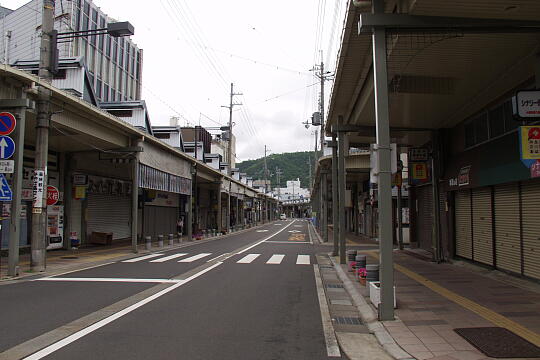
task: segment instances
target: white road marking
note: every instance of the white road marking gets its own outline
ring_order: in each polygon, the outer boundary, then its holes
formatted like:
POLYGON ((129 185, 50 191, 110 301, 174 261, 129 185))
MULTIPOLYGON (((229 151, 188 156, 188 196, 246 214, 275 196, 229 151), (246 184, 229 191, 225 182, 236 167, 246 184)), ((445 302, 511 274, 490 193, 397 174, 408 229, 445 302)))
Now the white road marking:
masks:
POLYGON ((256 258, 260 256, 262 254, 248 254, 241 259, 236 262, 238 263, 247 264, 253 262, 256 258))
POLYGON ((280 264, 285 256, 286 255, 279 254, 275 254, 265 263, 268 264, 280 264))
POLYGON ((175 284, 128 307, 71 335, 57 342, 52 344, 37 352, 23 359, 25 360, 37 360, 41 359, 79 339, 118 319, 144 305, 160 297, 185 284, 209 271, 222 264, 223 263, 219 262, 195 274, 184 280, 180 280, 175 284))
POLYGON ((270 230, 266 230, 265 229, 261 230, 257 230, 256 232, 260 233, 263 232, 267 232, 270 230))
POLYGON ((131 263, 140 261, 164 255, 163 253, 155 253, 153 254, 152 254, 144 256, 131 259, 122 261, 122 262, 127 263, 131 263))
POLYGON ((150 283, 177 283, 183 280, 165 279, 152 279, 130 278, 79 278, 73 277, 75 278, 53 277, 47 277, 45 278, 37 279, 37 281, 56 281, 79 282, 127 282, 150 283))
POLYGON ((300 244, 308 244, 311 242, 303 241, 267 241, 267 243, 272 243, 289 244, 293 244, 291 245, 300 244))
POLYGON ((271 235, 264 239, 242 250, 236 253, 236 254, 240 254, 245 252, 249 250, 254 247, 255 247, 268 240, 275 236, 286 229, 288 227, 296 221, 294 219, 290 224, 284 227, 272 235, 271 235))
POLYGON ((297 258, 296 264, 299 265, 310 265, 310 255, 298 255, 297 258))
POLYGON ((174 259, 179 257, 187 255, 187 253, 179 253, 175 254, 161 258, 149 261, 152 263, 159 263, 174 259))
POLYGON ((338 342, 336 338, 327 302, 326 297, 323 286, 319 267, 315 264, 313 264, 318 298, 320 307, 323 330, 325 336, 325 340, 327 351, 328 357, 341 357, 338 342))
MULTIPOLYGON (((211 259, 206 261, 207 262, 211 262, 225 255, 230 254, 228 253, 224 253, 224 254, 217 256, 211 259)), ((224 258, 227 259, 227 258, 228 257, 224 258)))
POLYGON ((192 262, 208 256, 212 254, 210 253, 203 253, 196 255, 177 261, 180 262, 192 262))

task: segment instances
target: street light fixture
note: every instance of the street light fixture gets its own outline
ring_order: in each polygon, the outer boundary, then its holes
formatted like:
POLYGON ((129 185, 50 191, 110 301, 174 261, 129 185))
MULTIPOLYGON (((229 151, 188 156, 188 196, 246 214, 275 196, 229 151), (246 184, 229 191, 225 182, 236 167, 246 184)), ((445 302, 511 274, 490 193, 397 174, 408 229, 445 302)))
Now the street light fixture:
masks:
MULTIPOLYGON (((112 23, 108 24, 107 28, 58 33, 54 28, 54 16, 55 0, 43 0, 42 23, 42 33, 40 57, 40 66, 38 75, 45 83, 52 83, 53 74, 58 71, 59 54, 57 46, 58 42, 65 42, 69 39, 87 36, 94 36, 108 34, 114 37, 134 35, 134 27, 128 22, 112 23)), ((36 173, 47 174, 49 129, 51 116, 51 91, 47 87, 39 85, 38 90, 36 132, 36 143, 34 167, 36 173)), ((47 225, 46 202, 46 191, 40 190, 34 200, 32 208, 33 216, 31 243, 31 266, 34 270, 45 271, 46 261, 46 231, 47 225)), ((34 183, 34 189, 47 189, 47 180, 46 175, 43 184, 34 183)), ((33 181, 37 181, 36 175, 33 181)), ((134 188, 138 184, 133 184, 134 188)))

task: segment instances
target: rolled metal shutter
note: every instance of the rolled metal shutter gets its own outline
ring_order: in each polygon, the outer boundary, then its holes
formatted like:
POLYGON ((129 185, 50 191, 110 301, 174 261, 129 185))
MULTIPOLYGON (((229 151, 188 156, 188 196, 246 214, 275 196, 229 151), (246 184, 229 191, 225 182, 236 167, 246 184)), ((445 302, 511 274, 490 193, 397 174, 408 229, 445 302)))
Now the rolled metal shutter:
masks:
POLYGON ((124 196, 104 194, 89 194, 87 206, 87 231, 89 236, 93 232, 113 232, 113 239, 123 239, 131 236, 131 200, 130 196, 124 196))
POLYGON ((528 182, 522 184, 521 192, 522 200, 522 215, 523 237, 523 274, 533 278, 540 279, 540 181, 535 180, 528 182))
POLYGON ((455 195, 455 219, 456 255, 468 259, 472 259, 472 233, 471 210, 471 198, 469 190, 463 190, 461 191, 457 191, 455 195))
POLYGON ((497 268, 506 270, 517 273, 521 273, 520 209, 519 208, 519 185, 516 183, 505 185, 499 185, 494 188, 495 237, 496 261, 497 268))
POLYGON ((418 211, 417 214, 417 228, 418 246, 423 249, 433 253, 432 245, 433 247, 432 239, 433 227, 433 203, 432 188, 431 184, 426 186, 416 188, 417 194, 418 211))
POLYGON ((491 188, 487 187, 474 189, 472 191, 472 200, 473 208, 472 212, 473 226, 473 260, 489 265, 493 265, 493 242, 492 219, 492 207, 491 188))

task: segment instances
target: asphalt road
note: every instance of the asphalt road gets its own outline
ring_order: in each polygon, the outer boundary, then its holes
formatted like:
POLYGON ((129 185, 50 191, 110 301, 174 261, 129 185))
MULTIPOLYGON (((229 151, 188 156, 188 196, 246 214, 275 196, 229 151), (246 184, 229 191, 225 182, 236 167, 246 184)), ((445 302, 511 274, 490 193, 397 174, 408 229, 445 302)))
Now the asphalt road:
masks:
POLYGON ((119 261, 108 265, 58 276, 48 281, 34 281, 0 287, 0 308, 9 309, 9 313, 0 317, 0 352, 22 343, 21 350, 32 349, 30 359, 303 359, 328 359, 314 275, 315 247, 310 243, 306 221, 288 221, 274 223, 223 239, 163 252, 156 256, 135 258, 132 262, 119 261), (59 327, 90 315, 93 319, 83 326, 59 327), (48 331, 52 340, 38 342, 34 338, 48 331), (121 306, 114 304, 121 300, 126 303, 121 306))

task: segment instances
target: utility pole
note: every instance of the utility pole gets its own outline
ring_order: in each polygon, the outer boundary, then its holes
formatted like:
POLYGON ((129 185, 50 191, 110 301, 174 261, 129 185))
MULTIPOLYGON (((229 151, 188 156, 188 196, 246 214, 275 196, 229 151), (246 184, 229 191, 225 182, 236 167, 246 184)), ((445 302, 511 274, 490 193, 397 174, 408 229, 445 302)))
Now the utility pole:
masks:
POLYGON ((234 106, 242 105, 242 103, 234 103, 234 96, 239 95, 244 95, 241 93, 234 93, 234 85, 235 84, 231 83, 230 97, 230 101, 229 106, 221 106, 229 109, 229 137, 227 153, 228 159, 228 175, 231 176, 232 172, 232 163, 233 165, 232 156, 233 156, 232 152, 233 130, 232 132, 233 126, 232 118, 233 114, 233 110, 234 106))
MULTIPOLYGON (((51 115, 51 91, 43 86, 39 86, 38 90, 35 155, 34 172, 34 191, 31 240, 31 268, 36 271, 44 271, 46 266, 46 226, 47 224, 46 203, 48 144, 50 119, 51 115)), ((52 67, 52 56, 55 51, 51 36, 54 29, 55 0, 43 0, 42 27, 42 31, 40 51, 40 60, 38 76, 44 82, 51 83, 53 76, 51 71, 52 67)))
POLYGON ((324 92, 324 85, 325 81, 331 80, 333 74, 329 71, 325 72, 324 67, 324 62, 322 61, 323 53, 321 49, 321 61, 319 65, 315 65, 312 71, 318 70, 318 73, 314 74, 320 79, 320 97, 319 106, 321 127, 320 138, 320 145, 321 151, 320 156, 323 156, 324 152, 324 144, 325 132, 324 128, 325 124, 325 120, 324 115, 325 115, 324 100, 325 97, 324 92))

